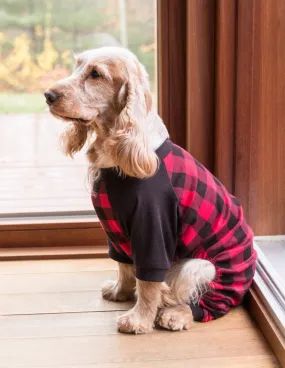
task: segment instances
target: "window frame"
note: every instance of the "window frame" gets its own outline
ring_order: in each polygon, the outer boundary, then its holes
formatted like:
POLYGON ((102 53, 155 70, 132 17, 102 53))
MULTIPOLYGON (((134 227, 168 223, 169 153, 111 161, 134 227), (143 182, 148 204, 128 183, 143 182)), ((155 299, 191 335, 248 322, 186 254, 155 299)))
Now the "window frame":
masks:
POLYGON ((14 219, 2 219, 0 222, 0 261, 4 260, 33 259, 74 258, 107 256, 106 236, 95 216, 91 216, 57 217, 30 217, 14 219))

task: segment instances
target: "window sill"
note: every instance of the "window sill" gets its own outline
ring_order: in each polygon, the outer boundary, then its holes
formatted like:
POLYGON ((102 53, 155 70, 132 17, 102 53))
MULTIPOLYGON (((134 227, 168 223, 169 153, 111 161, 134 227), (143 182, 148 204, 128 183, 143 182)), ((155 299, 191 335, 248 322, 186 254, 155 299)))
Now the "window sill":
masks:
POLYGON ((40 247, 30 248, 26 247, 18 248, 0 248, 0 261, 30 260, 58 259, 74 259, 85 258, 83 259, 92 258, 106 258, 108 254, 108 247, 103 245, 101 246, 81 246, 79 245, 71 247, 70 246, 60 247, 40 247))
POLYGON ((0 218, 0 231, 15 230, 40 229, 50 229, 71 228, 75 227, 79 228, 83 228, 93 226, 97 227, 100 224, 95 214, 89 215, 81 215, 76 214, 74 215, 53 215, 49 216, 43 215, 34 215, 14 217, 0 218))
POLYGON ((13 218, 1 219, 0 224, 0 260, 17 259, 65 258, 99 257, 103 257, 107 256, 106 236, 95 216, 86 216, 45 217, 13 218))

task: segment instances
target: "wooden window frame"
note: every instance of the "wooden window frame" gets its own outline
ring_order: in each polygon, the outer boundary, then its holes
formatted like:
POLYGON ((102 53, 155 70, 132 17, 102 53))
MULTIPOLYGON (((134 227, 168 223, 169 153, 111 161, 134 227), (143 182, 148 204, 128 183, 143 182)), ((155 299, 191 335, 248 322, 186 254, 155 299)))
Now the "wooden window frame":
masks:
MULTIPOLYGON (((262 2, 251 0, 246 1, 238 0, 216 0, 216 36, 215 65, 216 85, 215 96, 214 163, 213 172, 225 185, 233 193, 241 200, 246 218, 254 228, 260 230, 256 208, 256 203, 251 203, 253 198, 251 184, 251 178, 254 168, 251 162, 251 139, 256 136, 257 122, 260 119, 256 118, 258 106, 256 95, 264 93, 262 88, 256 87, 256 83, 261 61, 260 55, 258 54, 262 32, 256 26, 263 27, 256 21, 261 19, 262 2)), ((285 340, 280 324, 270 309, 268 296, 265 290, 265 277, 260 272, 261 259, 258 259, 256 275, 251 288, 245 299, 245 305, 251 317, 255 320, 280 363, 285 368, 285 340)), ((274 224, 274 230, 271 223, 271 231, 275 234, 280 232, 281 226, 274 224)), ((254 201, 258 201, 256 195, 254 201)))
POLYGON ((3 260, 62 258, 102 257, 107 255, 106 237, 98 222, 95 215, 91 217, 87 216, 61 217, 55 217, 51 218, 47 217, 13 219, 9 219, 0 221, 0 261, 3 260))

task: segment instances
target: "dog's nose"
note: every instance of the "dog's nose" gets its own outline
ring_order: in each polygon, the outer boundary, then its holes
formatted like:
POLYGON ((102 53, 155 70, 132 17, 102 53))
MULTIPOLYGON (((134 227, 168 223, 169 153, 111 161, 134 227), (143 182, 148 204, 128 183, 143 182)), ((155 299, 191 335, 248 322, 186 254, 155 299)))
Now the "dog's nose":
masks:
POLYGON ((59 97, 59 94, 54 91, 50 90, 46 90, 48 91, 45 91, 44 96, 46 97, 46 101, 48 105, 51 105, 57 101, 59 97))

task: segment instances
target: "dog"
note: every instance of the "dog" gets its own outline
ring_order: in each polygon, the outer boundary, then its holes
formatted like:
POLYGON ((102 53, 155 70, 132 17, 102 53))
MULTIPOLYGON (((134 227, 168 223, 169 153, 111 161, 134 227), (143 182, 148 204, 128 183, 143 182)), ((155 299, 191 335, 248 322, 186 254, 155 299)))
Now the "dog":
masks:
POLYGON ((244 218, 241 205, 209 171, 186 151, 172 142, 165 125, 155 109, 150 90, 147 72, 134 54, 127 49, 116 47, 103 47, 98 49, 86 51, 76 57, 76 66, 71 76, 57 82, 45 91, 46 102, 54 116, 70 123, 61 138, 62 146, 66 155, 72 156, 88 142, 87 157, 89 164, 89 177, 92 184, 92 201, 101 224, 107 235, 110 257, 118 262, 118 280, 106 282, 102 290, 103 298, 114 301, 127 301, 137 295, 135 306, 118 318, 117 325, 119 331, 125 333, 148 333, 156 326, 171 330, 189 329, 194 321, 207 322, 225 315, 231 308, 241 303, 252 282, 255 271, 256 255, 253 244, 253 232, 244 218))

